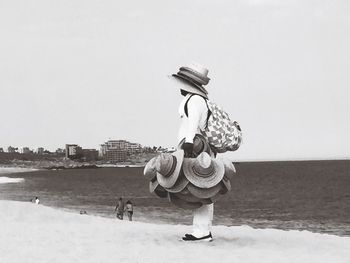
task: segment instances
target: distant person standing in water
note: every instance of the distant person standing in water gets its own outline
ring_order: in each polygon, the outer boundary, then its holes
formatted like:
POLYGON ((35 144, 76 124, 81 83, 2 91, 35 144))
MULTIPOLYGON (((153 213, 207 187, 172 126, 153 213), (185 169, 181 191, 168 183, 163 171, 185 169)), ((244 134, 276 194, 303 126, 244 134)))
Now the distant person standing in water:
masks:
POLYGON ((117 218, 121 220, 123 220, 124 210, 124 202, 121 196, 118 201, 115 209, 117 218))
POLYGON ((39 204, 40 202, 39 198, 37 197, 35 197, 35 204, 39 204))
POLYGON ((129 199, 126 203, 126 207, 125 208, 129 221, 132 221, 133 209, 133 205, 131 201, 129 199))

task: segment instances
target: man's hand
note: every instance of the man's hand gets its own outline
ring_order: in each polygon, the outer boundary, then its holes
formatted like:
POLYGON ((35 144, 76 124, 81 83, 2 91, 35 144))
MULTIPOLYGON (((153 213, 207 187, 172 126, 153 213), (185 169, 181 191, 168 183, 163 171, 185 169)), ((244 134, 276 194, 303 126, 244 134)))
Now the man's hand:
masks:
POLYGON ((183 151, 184 149, 184 157, 187 158, 193 158, 195 157, 193 151, 193 143, 185 143, 182 146, 183 151))

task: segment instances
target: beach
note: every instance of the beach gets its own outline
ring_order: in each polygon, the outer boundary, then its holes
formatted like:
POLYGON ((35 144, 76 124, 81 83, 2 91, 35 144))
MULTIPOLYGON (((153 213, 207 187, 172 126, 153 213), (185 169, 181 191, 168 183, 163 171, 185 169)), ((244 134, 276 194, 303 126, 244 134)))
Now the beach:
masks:
POLYGON ((349 262, 350 254, 350 238, 324 234, 313 233, 306 231, 288 231, 269 229, 256 229, 246 226, 227 227, 223 226, 213 226, 214 241, 209 243, 187 243, 179 240, 183 234, 190 231, 190 226, 121 221, 113 219, 67 212, 52 208, 30 203, 11 201, 0 201, 0 248, 1 262, 11 263, 16 262, 82 262, 86 263, 93 262, 170 262, 267 262, 294 262, 333 262, 342 263, 349 262))

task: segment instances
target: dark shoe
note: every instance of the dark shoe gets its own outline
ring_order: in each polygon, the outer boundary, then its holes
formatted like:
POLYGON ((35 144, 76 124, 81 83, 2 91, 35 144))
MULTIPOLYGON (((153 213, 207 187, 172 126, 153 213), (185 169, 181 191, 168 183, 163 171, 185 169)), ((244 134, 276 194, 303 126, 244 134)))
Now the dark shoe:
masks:
POLYGON ((210 231, 209 235, 198 238, 194 236, 191 234, 184 234, 186 235, 182 238, 183 240, 184 241, 205 241, 209 242, 213 240, 211 233, 210 231))

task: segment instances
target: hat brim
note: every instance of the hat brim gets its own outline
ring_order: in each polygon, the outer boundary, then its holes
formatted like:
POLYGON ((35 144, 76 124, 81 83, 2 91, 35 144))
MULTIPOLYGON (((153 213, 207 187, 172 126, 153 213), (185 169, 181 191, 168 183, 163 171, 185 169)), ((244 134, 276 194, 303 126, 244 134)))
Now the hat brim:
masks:
POLYGON ((220 191, 221 194, 225 194, 229 191, 231 190, 231 185, 230 180, 228 180, 224 175, 223 181, 222 179, 222 184, 223 186, 220 191))
POLYGON ((150 194, 151 192, 152 194, 159 185, 159 183, 156 179, 149 182, 149 188, 150 194))
POLYGON ((198 202, 195 202, 191 203, 183 200, 179 198, 174 194, 173 193, 169 193, 168 196, 169 201, 176 206, 185 209, 191 209, 191 210, 199 208, 202 206, 202 203, 198 202))
POLYGON ((196 88, 202 91, 203 93, 208 94, 207 90, 201 85, 195 82, 189 77, 185 75, 174 74, 172 75, 175 79, 176 78, 196 88))
POLYGON ((203 84, 203 85, 207 85, 209 83, 210 79, 209 77, 196 71, 191 68, 187 67, 180 67, 180 71, 183 72, 187 72, 191 73, 191 76, 195 76, 199 78, 203 84))
MULTIPOLYGON (((166 177, 161 174, 158 171, 156 176, 157 178, 157 180, 161 186, 165 188, 169 188, 173 187, 178 179, 181 169, 184 157, 184 151, 182 150, 178 150, 171 154, 176 157, 176 166, 173 173, 166 177)), ((160 161, 160 159, 157 159, 157 161, 160 161)))
POLYGON ((236 172, 236 170, 232 162, 226 158, 222 160, 224 164, 225 170, 225 176, 229 181, 233 177, 236 172))
POLYGON ((197 202, 201 202, 201 199, 191 194, 188 189, 184 189, 182 192, 178 193, 175 194, 175 196, 182 200, 193 203, 197 202))
POLYGON ((217 193, 216 195, 209 199, 214 203, 217 202, 223 195, 221 193, 217 193))
POLYGON ((181 170, 178 178, 175 184, 170 188, 165 188, 166 191, 173 193, 178 193, 182 191, 187 185, 189 182, 187 178, 185 176, 181 170))
POLYGON ((209 81, 207 78, 203 78, 202 76, 198 76, 192 72, 185 70, 180 70, 176 75, 183 76, 190 79, 197 84, 202 85, 207 85, 209 81))
POLYGON ((156 170, 155 166, 156 160, 157 157, 152 158, 149 162, 148 162, 144 168, 144 170, 143 172, 146 179, 150 181, 156 177, 156 170))
POLYGON ((170 79, 181 89, 186 91, 190 93, 199 95, 207 99, 208 99, 207 93, 208 93, 204 88, 200 86, 193 83, 193 84, 190 83, 182 77, 179 76, 174 74, 175 75, 170 76, 170 79))
POLYGON ((161 198, 166 198, 168 194, 166 190, 161 186, 159 184, 157 181, 158 180, 153 180, 155 181, 150 181, 149 183, 149 187, 150 193, 154 194, 161 198))
POLYGON ((200 188, 190 183, 187 186, 188 191, 194 196, 202 199, 211 198, 221 191, 223 187, 223 185, 219 183, 213 187, 209 188, 200 188))
MULTIPOLYGON (((219 183, 223 178, 225 172, 224 163, 219 159, 215 159, 210 157, 213 165, 214 173, 209 176, 206 177, 198 176, 194 170, 194 165, 196 158, 185 158, 183 162, 183 170, 186 177, 192 184, 200 188, 209 188, 213 187, 219 183)), ((206 153, 201 153, 204 154, 208 154, 206 153)))

